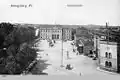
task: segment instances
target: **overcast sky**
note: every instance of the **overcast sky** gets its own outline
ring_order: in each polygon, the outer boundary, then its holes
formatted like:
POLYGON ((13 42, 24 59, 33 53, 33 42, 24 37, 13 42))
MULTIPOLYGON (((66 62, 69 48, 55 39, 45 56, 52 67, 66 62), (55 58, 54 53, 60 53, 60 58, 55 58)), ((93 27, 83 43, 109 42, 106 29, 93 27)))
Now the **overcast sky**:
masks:
POLYGON ((0 2, 0 22, 4 22, 21 23, 27 23, 44 24, 55 24, 53 23, 60 24, 90 24, 105 25, 105 22, 109 22, 109 25, 120 25, 120 0, 3 0, 1 1, 0 2), (18 8, 9 6, 12 4, 15 5, 21 5, 19 4, 27 5, 32 4, 32 7, 24 8, 25 7, 18 8), (84 6, 80 7, 69 7, 65 6, 68 4, 81 4, 84 6))

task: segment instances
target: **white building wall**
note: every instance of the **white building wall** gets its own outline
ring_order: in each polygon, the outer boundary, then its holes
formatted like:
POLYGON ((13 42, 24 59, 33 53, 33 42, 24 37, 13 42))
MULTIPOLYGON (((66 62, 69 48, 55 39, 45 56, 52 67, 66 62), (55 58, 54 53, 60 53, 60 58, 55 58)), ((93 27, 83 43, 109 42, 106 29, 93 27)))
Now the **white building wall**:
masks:
POLYGON ((39 30, 40 29, 36 29, 35 36, 38 36, 39 30))
MULTIPOLYGON (((52 39, 52 35, 54 34, 55 35, 59 35, 59 39, 57 40, 61 40, 62 38, 62 28, 56 27, 52 27, 54 28, 40 28, 40 37, 43 37, 40 39, 44 39, 48 38, 52 39), (45 32, 45 30, 46 30, 46 31, 45 32)), ((64 29, 64 31, 65 31, 63 35, 65 36, 65 39, 71 40, 71 29, 64 29)))
POLYGON ((112 56, 112 58, 116 58, 117 60, 117 45, 113 44, 114 45, 101 44, 100 45, 100 55, 101 57, 105 57, 105 52, 111 52, 112 56), (106 48, 109 47, 109 49, 106 48))
POLYGON ((100 53, 99 54, 100 66, 104 66, 102 67, 109 69, 116 71, 117 71, 117 44, 115 43, 111 43, 107 44, 107 42, 103 42, 101 43, 100 41, 100 53), (107 61, 112 63, 112 67, 110 68, 105 67, 105 62, 107 61), (105 54, 106 52, 110 53, 109 52, 112 54, 112 58, 106 58, 105 54))

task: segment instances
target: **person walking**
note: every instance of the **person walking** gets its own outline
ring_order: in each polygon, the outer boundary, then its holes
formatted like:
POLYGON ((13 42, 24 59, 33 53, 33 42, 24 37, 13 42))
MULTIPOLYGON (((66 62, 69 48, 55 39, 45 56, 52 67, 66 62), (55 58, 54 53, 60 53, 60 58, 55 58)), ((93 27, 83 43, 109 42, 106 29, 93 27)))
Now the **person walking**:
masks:
POLYGON ((93 51, 91 50, 89 50, 90 57, 93 57, 93 51))
POLYGON ((55 43, 56 43, 55 39, 54 42, 55 43))
POLYGON ((69 59, 69 52, 67 50, 67 59, 69 59))
POLYGON ((79 52, 77 50, 77 55, 79 55, 79 52))

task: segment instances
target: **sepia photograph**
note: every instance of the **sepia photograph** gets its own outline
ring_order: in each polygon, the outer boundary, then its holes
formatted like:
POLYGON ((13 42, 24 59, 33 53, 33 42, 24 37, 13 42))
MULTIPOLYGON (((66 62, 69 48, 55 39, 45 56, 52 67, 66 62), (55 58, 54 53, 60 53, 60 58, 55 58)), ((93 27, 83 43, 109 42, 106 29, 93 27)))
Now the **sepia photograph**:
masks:
MULTIPOLYGON (((102 76, 98 79, 111 76, 115 78, 120 78, 120 0, 1 0, 0 3, 0 76, 5 78, 17 76, 18 77, 28 76, 31 79, 36 79, 32 76, 38 76, 36 77, 43 76, 45 77, 50 76, 66 76, 73 80, 72 76, 80 77, 84 76, 89 76, 93 77, 102 76)), ((63 77, 58 78, 62 79, 63 77)))

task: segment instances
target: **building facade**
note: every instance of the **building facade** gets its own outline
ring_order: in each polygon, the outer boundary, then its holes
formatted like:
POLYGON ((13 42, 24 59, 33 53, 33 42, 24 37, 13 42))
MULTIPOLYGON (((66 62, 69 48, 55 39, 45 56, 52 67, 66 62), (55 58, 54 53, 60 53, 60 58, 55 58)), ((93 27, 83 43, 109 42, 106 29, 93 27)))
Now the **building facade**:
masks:
POLYGON ((100 48, 99 61, 101 63, 99 63, 101 67, 106 69, 109 70, 113 71, 117 71, 117 43, 113 42, 100 41, 100 48))
POLYGON ((52 29, 51 36, 52 38, 50 39, 57 40, 61 40, 62 38, 62 28, 58 27, 53 27, 52 29))
POLYGON ((72 29, 70 28, 63 28, 63 39, 66 40, 72 40, 72 29))
POLYGON ((61 39, 66 40, 72 40, 72 29, 70 28, 64 28, 57 26, 54 26, 50 27, 40 27, 39 29, 40 39, 46 39, 59 40, 63 40, 61 39))
POLYGON ((98 47, 98 63, 100 68, 110 71, 116 72, 120 72, 120 44, 116 42, 112 42, 108 41, 110 42, 106 41, 99 41, 99 43, 97 47, 98 47))
POLYGON ((40 39, 48 39, 61 40, 62 38, 62 28, 58 27, 54 27, 46 28, 41 27, 39 30, 40 32, 40 39))

